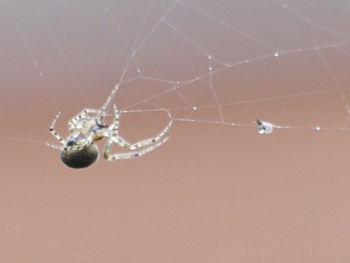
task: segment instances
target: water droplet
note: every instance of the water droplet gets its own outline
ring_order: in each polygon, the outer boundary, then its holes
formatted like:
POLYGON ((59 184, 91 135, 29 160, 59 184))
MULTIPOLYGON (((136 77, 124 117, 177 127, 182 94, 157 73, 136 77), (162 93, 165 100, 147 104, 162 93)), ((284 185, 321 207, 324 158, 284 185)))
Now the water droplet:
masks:
POLYGON ((262 121, 258 119, 257 121, 258 129, 258 133, 261 134, 270 134, 274 131, 273 130, 276 126, 271 123, 263 121, 262 121))

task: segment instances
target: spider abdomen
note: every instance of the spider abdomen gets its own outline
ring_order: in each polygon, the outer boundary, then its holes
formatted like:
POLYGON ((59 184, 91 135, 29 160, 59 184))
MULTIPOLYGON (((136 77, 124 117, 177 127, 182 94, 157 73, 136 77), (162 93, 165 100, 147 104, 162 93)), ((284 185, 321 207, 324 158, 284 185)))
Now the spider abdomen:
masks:
POLYGON ((63 150, 61 153, 61 159, 65 165, 69 167, 78 169, 87 167, 94 163, 98 158, 99 154, 98 147, 94 144, 90 144, 90 145, 82 149, 77 149, 63 150))

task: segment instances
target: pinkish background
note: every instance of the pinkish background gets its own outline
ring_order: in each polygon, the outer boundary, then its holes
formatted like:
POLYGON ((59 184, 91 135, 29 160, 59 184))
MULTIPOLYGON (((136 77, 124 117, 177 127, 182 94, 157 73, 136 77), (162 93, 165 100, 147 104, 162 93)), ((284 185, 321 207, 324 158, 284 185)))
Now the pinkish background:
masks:
MULTIPOLYGON (((1 121, 0 160, 0 263, 37 262, 159 263, 209 262, 230 263, 322 263, 350 261, 350 195, 349 130, 338 130, 349 126, 347 110, 350 77, 350 2, 328 0, 292 1, 281 2, 268 0, 183 0, 127 1, 59 0, 0 0, 0 117, 1 121), (185 81, 207 74, 199 80, 171 91, 148 101, 172 112, 174 118, 187 118, 197 120, 192 122, 176 121, 169 133, 172 139, 159 149, 139 159, 127 161, 106 162, 102 158, 92 167, 80 171, 67 168, 61 163, 58 152, 45 146, 44 141, 55 142, 47 130, 58 109, 64 113, 57 129, 66 136, 66 126, 68 119, 86 106, 100 107, 120 77, 130 54, 130 43, 142 44, 135 54, 142 74, 153 78, 123 83, 115 101, 121 109, 142 102, 131 109, 153 109, 146 99, 174 87, 171 83, 154 80, 185 81), (215 124, 220 118, 220 106, 226 123, 239 122, 250 125, 257 118, 293 128, 277 130, 270 136, 259 136, 254 128, 215 124), (208 75, 208 54, 213 57, 212 90, 208 75), (173 7, 159 24, 160 19, 175 2, 173 7), (191 111, 191 105, 198 107, 198 111, 191 111), (311 129, 319 125, 321 131, 311 129), (238 64, 225 68, 225 64, 238 64)), ((121 133, 130 141, 147 138, 159 132, 170 120, 161 111, 123 114, 121 133)), ((137 77, 137 67, 134 61, 124 79, 137 77)))

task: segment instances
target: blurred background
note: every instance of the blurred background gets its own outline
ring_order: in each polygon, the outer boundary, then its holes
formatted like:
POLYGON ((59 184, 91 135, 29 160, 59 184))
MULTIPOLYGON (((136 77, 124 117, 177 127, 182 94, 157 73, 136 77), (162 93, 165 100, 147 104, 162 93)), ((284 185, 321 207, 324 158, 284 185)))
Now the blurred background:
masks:
POLYGON ((350 48, 350 2, 346 0, 275 1, 271 0, 150 0, 146 1, 80 0, 0 0, 0 81, 0 117, 1 121, 0 142, 0 262, 97 262, 101 263, 192 262, 243 262, 247 263, 272 262, 349 262, 350 210, 349 120, 350 48), (47 130, 58 110, 63 114, 56 127, 63 136, 68 136, 67 121, 85 107, 100 108, 115 85, 120 82, 120 88, 113 102, 129 112, 122 115, 120 134, 132 142, 154 136, 169 123, 168 110, 175 123, 169 132, 170 140, 159 149, 141 158, 125 161, 106 162, 103 158, 87 169, 75 170, 66 167, 60 160, 60 153, 44 145, 46 141, 58 144, 47 130), (289 128, 275 130, 273 134, 264 136, 258 135, 254 122, 258 118, 289 128))

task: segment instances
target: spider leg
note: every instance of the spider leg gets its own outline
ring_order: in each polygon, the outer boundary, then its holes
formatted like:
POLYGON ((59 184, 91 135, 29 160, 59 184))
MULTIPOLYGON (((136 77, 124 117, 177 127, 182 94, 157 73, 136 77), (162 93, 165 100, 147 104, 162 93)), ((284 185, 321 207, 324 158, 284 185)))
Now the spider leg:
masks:
POLYGON ((116 94, 119 88, 119 82, 112 90, 106 101, 101 108, 101 111, 106 112, 112 100, 116 94))
POLYGON ((58 119, 59 119, 61 115, 60 111, 56 116, 52 122, 50 126, 49 131, 60 143, 64 144, 65 142, 65 141, 58 133, 55 129, 55 126, 58 119))
POLYGON ((56 150, 61 150, 62 149, 61 146, 54 145, 47 142, 46 141, 46 146, 50 147, 56 150))
POLYGON ((119 134, 118 133, 120 122, 121 111, 117 109, 117 108, 115 104, 113 105, 114 111, 114 116, 115 116, 113 125, 111 126, 113 130, 115 135, 119 134))
POLYGON ((132 144, 130 143, 120 136, 118 136, 112 137, 116 144, 118 144, 120 147, 128 149, 133 150, 152 144, 157 142, 167 133, 171 126, 173 122, 171 120, 168 125, 156 136, 151 138, 140 141, 132 144))
POLYGON ((138 151, 134 151, 130 152, 113 154, 110 153, 112 146, 115 142, 114 143, 113 139, 109 139, 106 144, 104 150, 104 158, 109 161, 118 160, 132 159, 133 158, 139 157, 148 153, 156 149, 166 142, 168 140, 168 136, 161 141, 144 149, 138 151))

